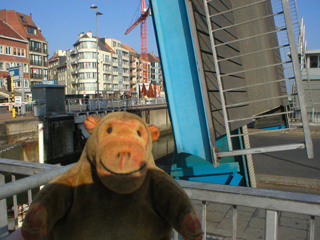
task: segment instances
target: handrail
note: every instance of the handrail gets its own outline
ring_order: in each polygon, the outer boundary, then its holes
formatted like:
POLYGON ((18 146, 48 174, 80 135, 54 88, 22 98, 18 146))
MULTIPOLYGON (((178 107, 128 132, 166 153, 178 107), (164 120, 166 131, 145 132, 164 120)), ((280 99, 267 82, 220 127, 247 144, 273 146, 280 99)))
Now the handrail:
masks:
POLYGON ((148 98, 144 99, 136 98, 131 98, 129 99, 118 99, 120 100, 112 99, 66 99, 66 109, 67 113, 79 112, 98 111, 103 111, 103 110, 107 111, 124 110, 131 107, 135 107, 155 105, 166 104, 166 98, 148 98))
MULTIPOLYGON (((75 164, 71 164, 63 167, 59 167, 46 172, 40 173, 35 175, 2 185, 0 189, 0 200, 16 195, 41 186, 47 183, 54 178, 60 175, 72 167, 75 164)), ((0 166, 2 165, 1 163, 0 166)))
MULTIPOLYGON (((231 186, 208 183, 185 181, 179 180, 177 181, 193 201, 200 201, 202 204, 202 223, 205 234, 212 233, 212 229, 207 228, 207 221, 209 216, 207 213, 207 205, 210 203, 222 204, 232 206, 233 222, 231 231, 233 235, 233 239, 236 239, 238 215, 238 207, 246 207, 265 210, 266 214, 265 239, 278 239, 269 236, 276 236, 278 229, 278 212, 287 212, 306 215, 309 216, 310 223, 309 230, 310 239, 314 239, 315 229, 315 217, 320 217, 320 197, 317 195, 288 192, 254 188, 231 186)), ((14 174, 21 173, 24 169, 31 168, 24 173, 29 173, 47 171, 9 183, 4 184, 0 188, 0 200, 10 197, 45 184, 49 181, 71 168, 74 164, 62 167, 55 165, 34 163, 30 163, 16 160, 0 159, 0 166, 1 172, 11 172, 14 174), (14 166, 15 170, 12 170, 14 166)), ((174 239, 178 239, 176 233, 174 239)))
POLYGON ((289 192, 273 190, 254 188, 243 187, 197 182, 178 180, 178 182, 188 194, 190 198, 196 200, 220 203, 232 205, 245 206, 255 208, 259 208, 278 211, 290 212, 309 215, 320 216, 320 196, 310 194, 289 192))

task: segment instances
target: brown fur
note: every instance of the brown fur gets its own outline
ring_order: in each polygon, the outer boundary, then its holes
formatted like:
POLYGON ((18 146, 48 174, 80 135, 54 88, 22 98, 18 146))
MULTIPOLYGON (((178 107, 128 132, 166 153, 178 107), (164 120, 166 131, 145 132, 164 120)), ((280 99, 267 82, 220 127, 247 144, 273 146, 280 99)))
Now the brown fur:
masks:
POLYGON ((71 240, 92 239, 96 240, 137 239, 163 240, 171 238, 171 230, 173 226, 185 239, 196 240, 202 239, 200 223, 194 212, 188 197, 178 184, 167 174, 155 166, 151 152, 152 142, 159 138, 159 130, 154 126, 148 126, 138 116, 127 113, 112 113, 101 119, 94 117, 89 117, 85 123, 86 128, 92 135, 88 140, 79 162, 68 171, 52 181, 39 192, 29 210, 23 225, 22 232, 25 239, 48 239, 71 240))

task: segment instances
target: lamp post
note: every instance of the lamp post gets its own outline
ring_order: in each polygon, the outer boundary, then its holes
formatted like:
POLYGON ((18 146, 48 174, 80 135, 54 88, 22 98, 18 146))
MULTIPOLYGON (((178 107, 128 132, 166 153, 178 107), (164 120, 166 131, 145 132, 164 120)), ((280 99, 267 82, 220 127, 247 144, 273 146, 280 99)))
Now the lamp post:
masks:
MULTIPOLYGON (((99 54, 98 43, 99 39, 98 38, 98 16, 100 15, 104 15, 100 12, 98 12, 98 6, 94 4, 92 4, 91 9, 96 9, 96 38, 97 42, 96 49, 96 56, 97 54, 96 58, 97 62, 96 60, 97 68, 97 101, 99 101, 99 63, 98 52, 99 54)), ((99 102, 98 103, 99 105, 99 102)))

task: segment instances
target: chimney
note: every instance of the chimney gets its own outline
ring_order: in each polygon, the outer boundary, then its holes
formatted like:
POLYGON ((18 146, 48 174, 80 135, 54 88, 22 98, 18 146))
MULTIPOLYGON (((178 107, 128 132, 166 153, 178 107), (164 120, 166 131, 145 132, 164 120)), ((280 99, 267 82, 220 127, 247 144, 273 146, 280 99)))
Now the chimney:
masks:
POLYGON ((92 38, 92 32, 90 31, 88 32, 87 33, 88 37, 92 38))
POLYGON ((32 20, 32 13, 30 13, 30 17, 32 20))

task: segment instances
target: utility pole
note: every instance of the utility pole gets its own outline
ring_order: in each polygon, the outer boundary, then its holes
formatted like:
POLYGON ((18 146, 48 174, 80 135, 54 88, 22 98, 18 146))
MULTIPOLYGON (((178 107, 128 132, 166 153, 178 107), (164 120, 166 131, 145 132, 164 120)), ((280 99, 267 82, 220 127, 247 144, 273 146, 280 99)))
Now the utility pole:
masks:
MULTIPOLYGON (((22 89, 22 100, 20 101, 25 102, 25 96, 24 81, 24 77, 23 66, 21 63, 20 67, 19 76, 22 89)), ((26 107, 23 103, 21 107, 21 113, 23 117, 26 113, 26 107)))
MULTIPOLYGON (((15 102, 14 93, 14 83, 13 78, 14 80, 14 75, 11 75, 11 85, 12 97, 11 99, 13 103, 15 102)), ((16 118, 16 110, 14 105, 13 104, 12 113, 12 118, 16 118)))
POLYGON ((97 103, 99 107, 99 51, 98 44, 99 40, 98 35, 98 16, 100 15, 104 15, 100 12, 98 12, 98 6, 93 4, 92 3, 91 9, 96 9, 96 41, 97 39, 96 51, 97 57, 96 55, 97 72, 97 103))

